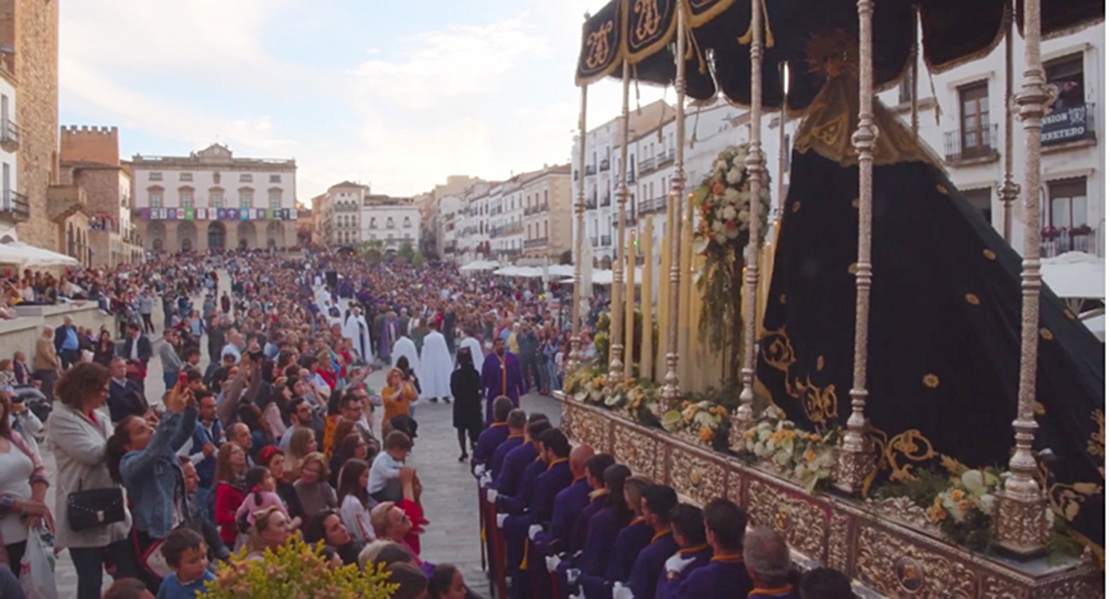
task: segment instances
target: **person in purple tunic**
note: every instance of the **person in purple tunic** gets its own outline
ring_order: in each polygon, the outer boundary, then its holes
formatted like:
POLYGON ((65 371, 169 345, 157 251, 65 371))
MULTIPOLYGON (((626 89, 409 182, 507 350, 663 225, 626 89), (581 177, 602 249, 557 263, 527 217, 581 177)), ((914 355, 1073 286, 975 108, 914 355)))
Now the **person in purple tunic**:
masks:
POLYGON ((734 503, 724 498, 717 498, 705 506, 704 513, 708 542, 713 547, 714 553, 708 564, 691 572, 685 581, 679 586, 677 599, 699 599, 718 596, 720 589, 727 589, 733 597, 747 597, 754 586, 745 566, 742 555, 744 534, 747 522, 746 512, 734 503))
MULTIPOLYGON (((503 461, 498 477, 494 480, 491 487, 497 491, 498 496, 515 497, 520 489, 520 483, 525 471, 539 456, 538 445, 539 436, 548 429, 552 428, 546 417, 530 421, 522 444, 508 453, 503 461)), ((538 415, 532 414, 530 418, 538 415)), ((521 505, 528 503, 524 501, 521 505)))
MULTIPOLYGON (((609 491, 605 486, 604 471, 615 463, 615 459, 609 454, 597 454, 586 461, 586 480, 590 488, 586 505, 575 520, 570 532, 569 541, 557 557, 558 561, 555 567, 555 579, 559 597, 564 598, 569 595, 568 571, 574 568, 574 563, 585 542, 589 523, 592 517, 605 507, 609 491)), ((547 569, 551 570, 550 563, 547 569)))
MULTIPOLYGON (((572 482, 573 477, 569 465, 570 444, 563 432, 556 428, 545 432, 540 436, 541 454, 548 467, 535 479, 535 491, 524 515, 509 518, 515 521, 513 528, 514 533, 523 532, 527 538, 523 544, 523 554, 525 558, 520 565, 521 571, 531 573, 526 577, 527 582, 519 587, 523 590, 527 588, 545 568, 542 554, 538 555, 530 546, 532 541, 550 521, 553 512, 555 497, 572 482)), ((519 596, 542 598, 549 595, 549 585, 542 585, 537 589, 532 584, 534 593, 519 596)))
POLYGON ((492 403, 497 396, 507 396, 512 400, 514 407, 519 405, 519 397, 526 392, 519 360, 516 355, 506 349, 504 341, 498 338, 493 341, 493 352, 486 356, 482 369, 482 386, 485 391, 487 400, 487 424, 493 415, 492 403))
POLYGON ((632 521, 633 515, 626 502, 623 491, 625 482, 632 474, 625 465, 615 464, 605 470, 604 477, 608 493, 605 507, 592 516, 589 522, 586 536, 581 553, 575 558, 575 568, 568 571, 568 587, 576 587, 579 577, 602 577, 608 567, 618 533, 632 521))
POLYGON ((713 548, 706 542, 704 521, 701 508, 688 504, 679 504, 673 508, 669 515, 671 532, 679 550, 666 560, 657 580, 654 599, 674 599, 677 595, 678 588, 690 573, 708 564, 713 555, 713 548))
POLYGON ((642 497, 644 520, 652 527, 654 534, 648 546, 642 550, 633 565, 626 585, 632 592, 633 597, 653 598, 655 596, 656 584, 666 561, 679 549, 670 528, 670 513, 678 503, 677 495, 673 488, 662 485, 653 485, 644 490, 642 497))
POLYGON ((527 415, 525 411, 518 408, 511 411, 506 420, 509 431, 508 437, 495 450, 490 461, 489 470, 492 480, 496 481, 499 476, 505 458, 512 450, 520 446, 524 439, 524 431, 527 421, 527 415))
POLYGON ((566 548, 569 543, 571 530, 577 518, 589 502, 589 496, 592 489, 586 475, 588 460, 594 456, 594 449, 586 444, 579 444, 571 450, 569 464, 573 479, 570 485, 556 495, 550 524, 547 530, 540 531, 533 541, 537 552, 546 556, 554 555, 566 548))
POLYGON ((492 411, 495 415, 495 421, 486 428, 480 435, 471 462, 477 476, 481 477, 484 473, 489 471, 491 461, 496 450, 508 437, 510 433, 507 422, 508 414, 513 410, 513 402, 506 397, 499 397, 494 403, 492 411))
POLYGON ((751 599, 802 599, 797 588, 792 581, 796 578, 792 566, 789 549, 783 535, 773 530, 762 527, 757 527, 744 535, 743 548, 744 564, 753 583, 753 588, 747 596, 751 599))
POLYGON ((856 596, 852 590, 850 581, 846 575, 839 571, 831 568, 814 568, 803 575, 799 584, 801 599, 856 599, 856 596))
POLYGON ((642 491, 652 484, 651 480, 642 476, 631 476, 625 482, 623 492, 625 501, 633 516, 632 521, 618 532, 606 569, 602 575, 583 574, 577 582, 584 592, 585 599, 609 599, 612 595, 613 584, 618 581, 625 582, 640 551, 647 546, 654 533, 650 525, 645 522, 642 516, 642 491))

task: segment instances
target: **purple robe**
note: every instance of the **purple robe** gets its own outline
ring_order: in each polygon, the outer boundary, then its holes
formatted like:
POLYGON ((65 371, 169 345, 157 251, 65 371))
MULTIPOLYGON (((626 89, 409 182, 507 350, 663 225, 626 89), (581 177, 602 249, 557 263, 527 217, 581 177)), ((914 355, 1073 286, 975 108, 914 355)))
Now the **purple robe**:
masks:
POLYGON ((585 477, 581 477, 556 495, 549 529, 541 532, 537 536, 535 543, 538 551, 544 554, 560 551, 568 547, 572 529, 576 520, 589 502, 589 496, 591 488, 585 477))
POLYGON ((633 565, 628 581, 628 585, 632 590, 635 597, 654 598, 656 590, 656 585, 660 574, 664 569, 665 563, 679 548, 670 532, 665 532, 654 536, 649 545, 642 550, 633 565))
MULTIPOLYGON (((378 356, 385 362, 389 363, 389 358, 391 355, 391 350, 400 333, 399 319, 396 317, 385 317, 382 321, 382 329, 381 334, 378 340, 379 344, 378 356)), ((417 364, 409 364, 410 368, 416 369, 417 364)))
POLYGON ((513 496, 518 493, 520 482, 527 467, 538 459, 538 452, 533 443, 524 443, 509 452, 503 461, 499 475, 494 482, 494 486, 500 495, 513 496))
POLYGON ((664 566, 657 578, 654 599, 675 599, 681 585, 692 572, 708 564, 713 556, 713 548, 707 544, 699 547, 686 548, 676 551, 684 555, 683 559, 693 558, 693 562, 688 564, 682 571, 669 576, 664 566))
POLYGON ((497 507, 499 512, 513 514, 521 514, 531 502, 535 488, 535 482, 539 475, 546 469, 546 465, 541 457, 533 460, 525 469, 521 477, 516 493, 511 496, 497 496, 497 507))
POLYGON ((475 447, 472 461, 472 465, 483 464, 489 465, 496 450, 508 437, 510 433, 507 423, 493 423, 480 434, 478 442, 475 447))
POLYGON ((716 596, 720 589, 728 589, 735 597, 747 597, 754 586, 743 561, 739 556, 722 559, 716 557, 712 558, 708 564, 691 572, 678 589, 677 599, 699 599, 716 596))
POLYGON ((568 549, 571 554, 581 551, 585 542, 588 531, 589 524, 592 517, 605 507, 607 496, 606 492, 590 499, 585 507, 576 519, 571 530, 570 541, 568 549))
POLYGON ((483 364, 481 376, 482 387, 486 395, 486 423, 491 422, 493 417, 493 402, 496 397, 503 395, 507 396, 512 400, 515 407, 519 407, 519 396, 526 393, 519 360, 514 353, 504 350, 504 363, 494 352, 487 355, 483 364))
POLYGON ((642 549, 648 546, 655 533, 651 526, 642 520, 637 519, 619 531, 613 544, 607 566, 603 574, 583 574, 578 581, 585 593, 586 599, 605 599, 612 596, 612 586, 614 582, 627 582, 633 565, 642 549))
POLYGON ((622 523, 617 520, 617 515, 612 508, 603 508, 590 519, 588 530, 581 554, 577 558, 576 563, 583 576, 602 576, 608 567, 609 561, 612 555, 612 550, 622 523))
POLYGON ((523 434, 510 434, 506 440, 500 444, 494 452, 490 462, 490 470, 493 482, 498 479, 505 459, 511 451, 521 446, 523 440, 523 434))
POLYGON ((750 599, 801 599, 800 591, 793 585, 788 584, 781 588, 769 589, 754 589, 746 596, 750 599))

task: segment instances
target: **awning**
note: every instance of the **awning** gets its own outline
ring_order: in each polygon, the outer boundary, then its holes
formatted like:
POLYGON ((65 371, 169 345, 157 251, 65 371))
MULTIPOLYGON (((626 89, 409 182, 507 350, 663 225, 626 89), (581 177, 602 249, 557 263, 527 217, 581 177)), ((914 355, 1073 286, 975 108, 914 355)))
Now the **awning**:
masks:
POLYGON ((1105 299, 1105 260, 1089 253, 1072 251, 1050 258, 1041 259, 1041 270, 1044 281, 1057 296, 1064 299, 1105 299))
POLYGON ((78 266, 82 264, 76 259, 66 255, 18 242, 0 244, 0 263, 9 264, 18 264, 22 268, 42 268, 58 266, 78 266))
POLYGON ((492 261, 477 260, 460 267, 460 272, 466 272, 485 271, 494 269, 501 265, 498 262, 492 261))

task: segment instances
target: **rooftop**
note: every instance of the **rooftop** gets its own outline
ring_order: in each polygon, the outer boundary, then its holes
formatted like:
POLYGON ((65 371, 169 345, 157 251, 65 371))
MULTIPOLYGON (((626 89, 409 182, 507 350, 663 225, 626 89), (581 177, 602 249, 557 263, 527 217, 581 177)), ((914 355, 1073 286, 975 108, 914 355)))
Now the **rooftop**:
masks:
POLYGON ((235 158, 231 150, 226 146, 216 143, 198 152, 193 152, 188 156, 163 156, 136 154, 132 157, 131 163, 136 166, 144 167, 159 166, 218 166, 241 167, 261 166, 276 167, 295 167, 295 159, 239 158, 235 158))

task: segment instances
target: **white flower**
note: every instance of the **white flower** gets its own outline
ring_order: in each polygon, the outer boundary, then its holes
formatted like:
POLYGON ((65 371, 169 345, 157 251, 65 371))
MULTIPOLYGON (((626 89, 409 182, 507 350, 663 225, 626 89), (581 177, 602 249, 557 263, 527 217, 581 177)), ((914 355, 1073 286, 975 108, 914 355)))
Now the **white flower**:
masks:
POLYGON ((726 232, 728 239, 731 239, 729 240, 736 239, 739 235, 739 230, 740 229, 734 228, 726 232))
POLYGON ((732 162, 734 166, 742 168, 744 167, 745 156, 739 153, 733 158, 732 162))
POLYGON ((747 224, 750 218, 750 212, 746 209, 741 209, 737 215, 737 219, 741 222, 747 224))
POLYGON ((980 507, 982 511, 988 514, 993 514, 994 509, 996 502, 995 496, 990 494, 985 494, 979 498, 980 507))
POLYGON ((751 198, 751 194, 750 189, 744 189, 740 194, 740 198, 745 204, 749 203, 751 198))
POLYGON ((724 233, 716 233, 714 236, 714 241, 719 244, 723 244, 726 240, 724 233))
POLYGON ((730 184, 734 185, 740 182, 742 175, 740 169, 734 167, 730 170, 728 172, 726 176, 726 181, 730 184))
POLYGON ((734 219, 737 215, 736 209, 732 206, 727 206, 720 211, 720 217, 725 220, 729 220, 734 219))
POLYGON ((714 163, 714 169, 717 171, 724 171, 728 167, 727 163, 723 160, 719 160, 714 163))
POLYGON ((742 195, 740 191, 733 187, 727 187, 723 195, 725 201, 734 204, 739 204, 741 199, 742 195))
POLYGON ((716 235, 724 232, 724 224, 721 220, 717 220, 712 224, 711 228, 715 236, 716 235))

